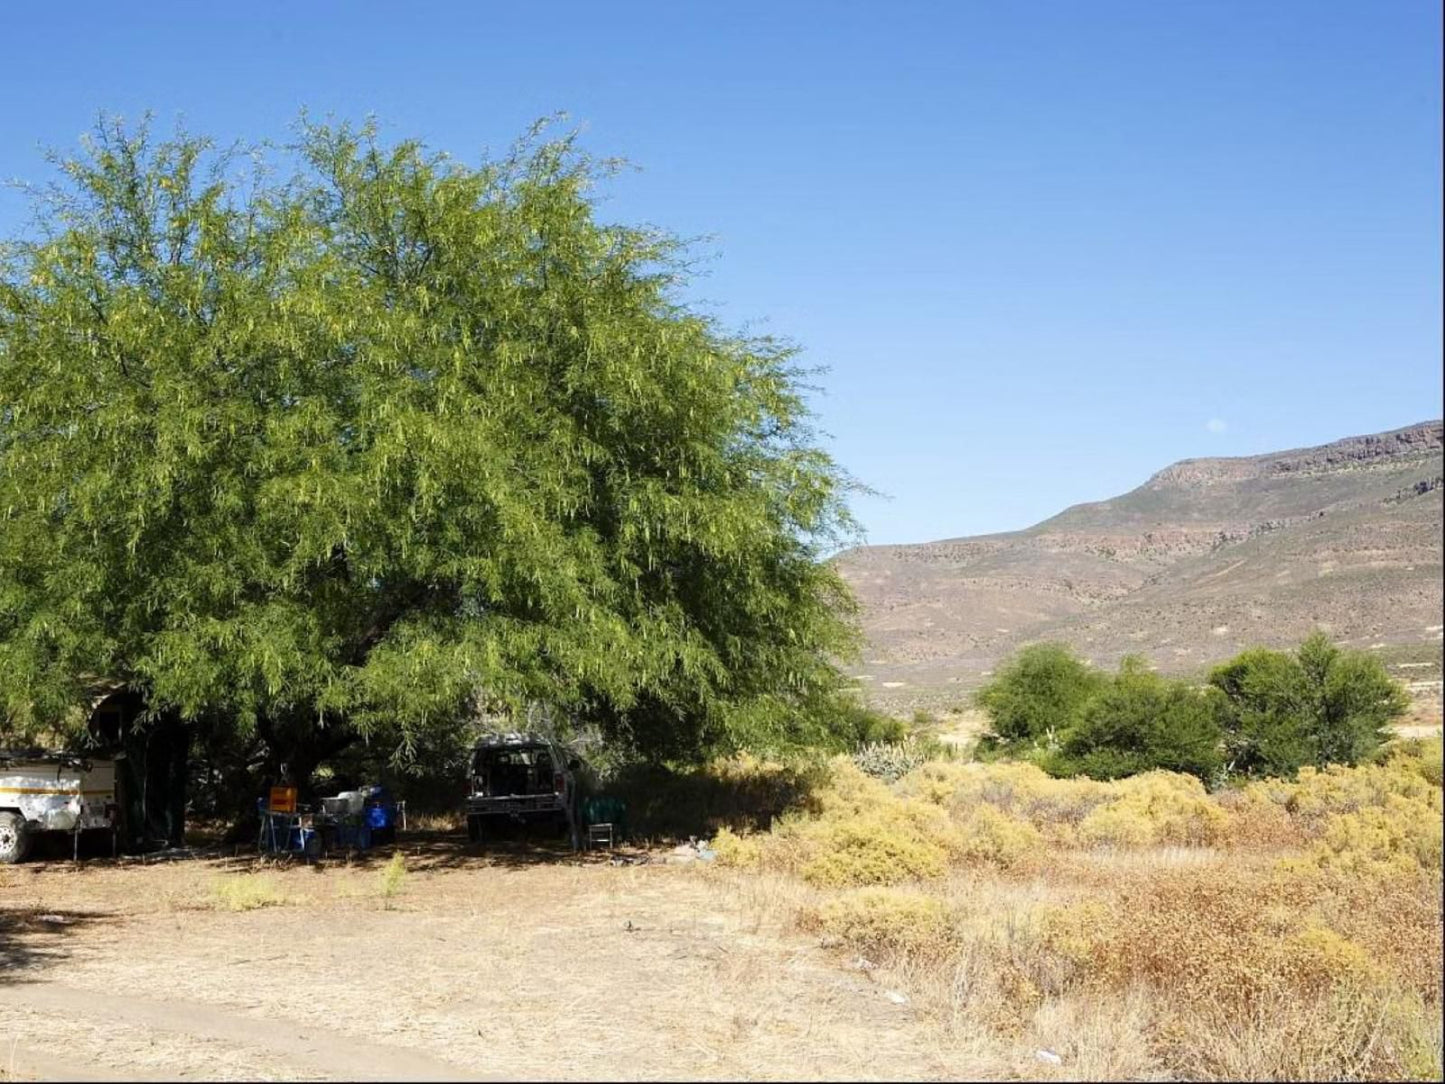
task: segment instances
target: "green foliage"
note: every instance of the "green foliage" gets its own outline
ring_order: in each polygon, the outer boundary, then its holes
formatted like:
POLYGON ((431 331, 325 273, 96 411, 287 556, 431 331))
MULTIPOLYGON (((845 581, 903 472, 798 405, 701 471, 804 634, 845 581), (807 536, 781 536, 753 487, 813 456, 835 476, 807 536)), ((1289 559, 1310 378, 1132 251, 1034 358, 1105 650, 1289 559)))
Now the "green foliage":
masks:
POLYGON ((1322 632, 1315 632, 1292 654, 1259 648, 1244 652, 1210 672, 1209 683, 1221 692, 1218 714, 1225 733, 1226 756, 1236 772, 1253 776, 1272 775, 1291 776, 1306 764, 1321 767, 1331 763, 1356 764, 1369 758, 1387 738, 1389 724, 1409 706, 1404 691, 1375 656, 1359 651, 1344 651, 1334 646, 1322 632))
POLYGON ((910 725, 903 720, 869 707, 863 703, 849 700, 838 705, 833 729, 843 749, 855 749, 871 743, 895 743, 903 741, 910 733, 910 725))
POLYGON ((990 717, 992 733, 985 745, 1015 751, 1046 741, 1050 733, 1059 734, 1076 723, 1084 706, 1101 687, 1103 680, 1064 645, 1046 643, 1027 646, 1000 669, 994 678, 976 693, 976 702, 990 717))
POLYGON ((123 680, 146 694, 153 709, 281 746, 340 731, 380 741, 403 763, 477 699, 492 707, 544 702, 598 723, 608 738, 658 757, 694 757, 711 748, 800 745, 834 736, 841 677, 832 662, 856 645, 851 595, 820 555, 853 528, 843 501, 851 483, 814 440, 791 347, 728 333, 677 299, 687 276, 686 250, 657 231, 598 221, 592 192, 608 171, 565 140, 526 139, 506 158, 465 167, 410 140, 383 147, 373 127, 301 125, 294 176, 277 182, 265 153, 216 153, 208 141, 183 134, 157 143, 145 130, 104 123, 36 206, 40 229, 0 250, 0 713, 11 733, 72 719, 92 674, 123 680))
POLYGON ((1044 765, 1052 774, 1066 776, 1081 774, 1097 779, 1109 780, 1157 769, 1194 775, 1206 781, 1221 767, 1220 731, 1211 697, 1179 681, 1168 680, 1146 669, 1138 658, 1125 658, 1118 673, 1083 708, 1077 723, 1066 733, 1057 752, 1045 758, 1044 765))

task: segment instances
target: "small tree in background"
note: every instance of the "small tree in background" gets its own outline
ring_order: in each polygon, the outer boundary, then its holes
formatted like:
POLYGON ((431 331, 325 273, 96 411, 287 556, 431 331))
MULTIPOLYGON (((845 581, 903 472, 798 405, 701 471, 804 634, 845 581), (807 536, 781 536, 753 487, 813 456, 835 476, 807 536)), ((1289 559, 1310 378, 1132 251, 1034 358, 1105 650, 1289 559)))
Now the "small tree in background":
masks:
POLYGON ((1083 775, 1106 780, 1159 769, 1191 774, 1207 781, 1216 774, 1221 764, 1221 733, 1211 695, 1180 681, 1166 679, 1146 669, 1144 659, 1133 655, 1123 660, 1118 675, 1108 680, 1100 691, 1084 704, 1077 723, 1065 734, 1058 752, 1044 759, 1044 767, 1057 776, 1083 775))
POLYGON ((1050 733, 1059 734, 1076 723, 1083 707, 1102 687, 1105 678, 1092 670, 1064 644, 1044 643, 1027 646, 999 670, 996 676, 976 693, 975 703, 989 715, 992 731, 983 747, 1003 751, 1017 752, 1045 741, 1050 733))
POLYGON ((1386 741, 1390 724, 1408 708, 1408 697, 1377 657, 1361 651, 1339 649, 1317 630, 1292 654, 1260 648, 1247 651, 1211 671, 1208 683, 1222 692, 1217 705, 1225 739, 1226 757, 1235 772, 1252 775, 1292 775, 1305 765, 1321 767, 1331 763, 1358 764, 1386 741))

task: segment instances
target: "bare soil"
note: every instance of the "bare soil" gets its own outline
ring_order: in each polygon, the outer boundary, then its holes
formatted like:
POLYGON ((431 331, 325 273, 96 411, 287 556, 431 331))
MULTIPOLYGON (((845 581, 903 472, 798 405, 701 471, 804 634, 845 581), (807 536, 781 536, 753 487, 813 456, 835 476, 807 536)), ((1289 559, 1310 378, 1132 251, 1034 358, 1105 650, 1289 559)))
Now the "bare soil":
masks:
POLYGON ((982 1068, 962 1051, 938 1049, 938 1033, 867 972, 849 971, 837 955, 790 931, 706 865, 668 865, 662 852, 645 864, 617 865, 600 853, 578 857, 521 843, 483 853, 453 834, 402 842, 408 870, 399 894, 385 899, 380 875, 390 848, 349 863, 282 867, 253 858, 34 862, 0 871, 0 1079, 828 1079, 979 1078, 982 1068), (270 905, 232 912, 219 886, 243 884, 270 905))

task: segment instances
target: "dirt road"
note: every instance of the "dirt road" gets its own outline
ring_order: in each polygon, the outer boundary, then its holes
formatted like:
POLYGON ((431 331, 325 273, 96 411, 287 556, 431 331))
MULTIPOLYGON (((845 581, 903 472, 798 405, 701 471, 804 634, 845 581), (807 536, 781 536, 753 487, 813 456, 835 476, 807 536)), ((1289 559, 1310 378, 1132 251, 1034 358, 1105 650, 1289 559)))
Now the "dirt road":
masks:
POLYGON ((961 1053, 936 1049, 931 1031, 872 978, 770 918, 766 901, 742 898, 735 883, 709 869, 653 864, 622 866, 524 850, 493 856, 468 853, 462 840, 436 839, 404 845, 409 870, 397 896, 383 898, 379 871, 386 854, 347 866, 276 869, 239 859, 142 864, 32 863, 0 871, 0 1074, 23 1079, 363 1079, 960 1078, 979 1074, 961 1053), (231 912, 232 902, 272 904, 231 912))

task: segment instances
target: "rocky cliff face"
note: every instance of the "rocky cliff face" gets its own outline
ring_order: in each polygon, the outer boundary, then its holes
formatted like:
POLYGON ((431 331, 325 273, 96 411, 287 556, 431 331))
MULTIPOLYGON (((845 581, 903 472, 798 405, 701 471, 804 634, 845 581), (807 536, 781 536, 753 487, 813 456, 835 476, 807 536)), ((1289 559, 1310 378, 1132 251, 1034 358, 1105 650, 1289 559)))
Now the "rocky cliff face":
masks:
POLYGON ((1303 474, 1352 468, 1387 466, 1400 459, 1440 452, 1445 444, 1445 425, 1438 421, 1421 423, 1385 433, 1346 438, 1326 445, 1254 457, 1186 459, 1157 473, 1145 483, 1145 488, 1190 488, 1273 475, 1303 474))
POLYGON ((980 681, 998 659, 1030 640, 1062 639, 1105 666, 1129 651, 1142 651, 1166 669, 1193 670, 1252 643, 1291 643, 1321 625, 1341 640, 1373 644, 1439 643, 1442 597, 1442 422, 1435 422, 1257 457, 1185 460, 1159 472, 1137 489, 1110 500, 1079 505, 1022 532, 906 546, 862 547, 836 558, 863 604, 869 654, 859 674, 881 703, 955 694, 980 681))

